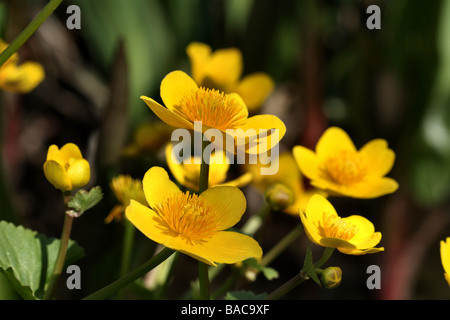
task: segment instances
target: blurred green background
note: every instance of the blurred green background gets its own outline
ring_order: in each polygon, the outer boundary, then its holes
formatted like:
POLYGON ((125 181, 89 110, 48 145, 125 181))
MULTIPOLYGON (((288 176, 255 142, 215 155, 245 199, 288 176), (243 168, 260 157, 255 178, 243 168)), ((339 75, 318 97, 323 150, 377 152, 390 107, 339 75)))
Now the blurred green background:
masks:
MULTIPOLYGON (((382 1, 336 0, 332 1, 294 0, 277 1, 271 0, 79 0, 64 2, 19 51, 22 59, 41 62, 46 70, 46 80, 30 94, 22 96, 2 93, 1 135, 3 168, 0 192, 0 219, 9 220, 53 237, 59 237, 63 219, 60 195, 44 178, 42 168, 48 146, 53 143, 60 146, 69 141, 77 143, 93 164, 92 185, 100 184, 106 195, 102 204, 75 222, 72 237, 85 248, 86 256, 80 263, 83 271, 83 286, 81 291, 60 293, 63 298, 80 298, 115 279, 116 271, 110 266, 118 263, 123 229, 120 224, 105 225, 103 219, 116 202, 107 185, 111 177, 120 172, 141 176, 151 165, 162 164, 158 152, 142 154, 138 159, 121 158, 120 150, 132 140, 134 130, 140 125, 157 119, 138 97, 143 94, 159 100, 159 86, 163 76, 176 69, 191 71, 184 48, 192 41, 206 42, 214 49, 236 47, 242 50, 244 61, 244 74, 262 71, 272 76, 277 86, 260 112, 277 114, 286 124, 288 133, 281 143, 282 150, 301 144, 312 148, 325 128, 334 125, 344 128, 359 147, 373 138, 385 138, 396 153, 396 163, 390 175, 399 182, 400 188, 395 194, 372 200, 332 199, 341 215, 357 213, 367 216, 383 234, 382 244, 386 251, 377 255, 357 257, 335 254, 330 262, 343 268, 343 283, 338 289, 326 291, 309 282, 286 297, 292 299, 450 299, 450 289, 444 278, 439 253, 439 242, 450 234, 450 0, 421 1, 407 0, 382 1), (382 290, 368 290, 366 268, 372 264, 380 265, 382 272, 382 290), (81 30, 66 29, 67 8, 72 3, 81 8, 81 30), (381 8, 381 30, 368 30, 366 8, 373 3, 381 8)), ((47 2, 37 0, 5 0, 0 3, 0 34, 7 41, 11 41, 47 2)), ((308 241, 303 236, 272 265, 281 273, 279 279, 268 281, 261 277, 252 286, 257 293, 269 292, 296 274, 301 267, 308 241)), ((273 226, 262 243, 263 249, 268 249, 299 222, 297 218, 278 213, 273 218, 273 226)), ((183 262, 187 271, 183 277, 173 279, 172 298, 188 287, 195 274, 187 257, 183 262)), ((138 235, 133 263, 137 265, 151 252, 149 241, 138 235)), ((0 297, 9 297, 7 285, 0 281, 0 297)), ((146 297, 143 293, 135 294, 133 298, 146 297)))

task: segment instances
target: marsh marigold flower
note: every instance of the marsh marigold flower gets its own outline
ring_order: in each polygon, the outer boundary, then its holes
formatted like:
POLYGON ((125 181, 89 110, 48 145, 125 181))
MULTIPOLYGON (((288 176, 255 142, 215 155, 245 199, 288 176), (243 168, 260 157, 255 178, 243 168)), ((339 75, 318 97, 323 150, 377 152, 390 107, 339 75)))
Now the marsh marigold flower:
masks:
POLYGON ((304 210, 308 201, 313 194, 319 194, 326 196, 325 192, 316 188, 306 188, 306 187, 303 181, 303 177, 299 169, 293 156, 290 152, 283 152, 278 156, 279 165, 279 169, 277 173, 273 175, 260 175, 262 163, 245 165, 245 170, 253 175, 252 186, 261 193, 265 193, 270 187, 276 184, 281 184, 291 191, 294 197, 293 202, 288 205, 283 211, 292 215, 298 215, 298 210, 304 210))
POLYGON ((325 247, 337 248, 342 253, 354 255, 359 255, 384 251, 384 248, 374 248, 380 241, 382 236, 380 232, 376 232, 372 223, 364 217, 358 215, 354 215, 343 218, 339 217, 334 208, 328 200, 322 196, 318 195, 313 195, 307 204, 305 212, 300 211, 300 216, 306 234, 311 241, 316 244, 325 247))
POLYGON ((160 167, 153 167, 148 170, 143 179, 143 185, 145 196, 150 208, 143 205, 133 199, 126 210, 126 217, 147 237, 169 248, 186 254, 205 263, 215 266, 217 262, 231 264, 242 261, 248 258, 258 258, 262 256, 262 250, 258 243, 251 237, 235 232, 225 230, 234 226, 241 218, 246 209, 246 200, 243 194, 238 188, 226 186, 207 189, 199 195, 181 191, 175 183, 170 180, 166 171, 160 167))
POLYGON ((450 285, 450 237, 447 237, 445 241, 446 242, 442 241, 440 243, 440 250, 441 260, 444 270, 444 276, 449 285, 450 285))
POLYGON ((263 103, 268 96, 274 89, 274 82, 270 76, 262 72, 258 72, 247 75, 241 78, 243 70, 243 60, 241 51, 236 48, 230 48, 220 49, 212 52, 211 47, 206 44, 198 42, 192 42, 187 46, 186 51, 191 63, 191 73, 193 78, 199 86, 217 89, 228 93, 235 92, 241 96, 250 111, 256 111, 263 103))
MULTIPOLYGON (((185 187, 197 192, 199 189, 201 159, 196 159, 192 155, 188 161, 178 162, 172 155, 173 147, 170 142, 166 147, 165 154, 166 152, 166 159, 169 169, 176 180, 185 187)), ((248 173, 245 173, 235 179, 226 181, 227 180, 227 176, 230 166, 226 153, 222 150, 216 150, 210 159, 214 159, 217 157, 218 161, 212 162, 209 166, 209 181, 208 183, 210 187, 221 186, 228 186, 243 187, 248 184, 249 184, 252 179, 252 174, 248 173)))
POLYGON ((87 160, 83 158, 80 150, 76 144, 71 143, 67 143, 60 149, 55 145, 51 145, 48 150, 46 160, 43 166, 44 173, 46 178, 54 187, 63 191, 70 191, 84 186, 90 181, 90 166, 87 160))
POLYGON ((133 199, 144 205, 146 205, 145 197, 141 180, 135 179, 128 175, 120 175, 113 178, 110 184, 110 187, 119 203, 113 208, 109 214, 105 219, 105 223, 109 223, 113 220, 119 221, 121 220, 126 208, 130 204, 130 200, 133 199))
MULTIPOLYGON (((34 89, 37 85, 41 83, 45 76, 44 68, 38 63, 30 61, 26 61, 19 65, 19 57, 17 53, 14 53, 0 68, 0 88, 9 91, 16 93, 27 93, 34 89)), ((4 41, 0 40, 0 52, 3 52, 8 46, 4 41)))
POLYGON ((160 90, 161 97, 166 107, 161 105, 149 97, 141 96, 141 98, 159 118, 170 126, 194 130, 194 122, 201 122, 203 132, 209 129, 216 129, 222 133, 222 138, 225 140, 227 130, 233 130, 237 133, 233 140, 245 148, 248 153, 256 153, 253 142, 258 141, 257 145, 267 142, 265 151, 269 150, 279 142, 286 132, 286 128, 283 122, 277 117, 273 115, 259 115, 248 117, 248 109, 241 97, 235 93, 228 94, 218 90, 199 87, 191 77, 182 71, 173 71, 162 80, 160 90), (272 138, 271 129, 278 130, 278 139, 272 138), (239 139, 239 134, 245 135, 245 140, 239 139))
POLYGON ((356 149, 352 141, 345 131, 336 127, 331 127, 325 131, 317 143, 315 152, 302 146, 295 146, 293 150, 293 154, 302 173, 311 180, 311 184, 332 194, 358 198, 374 198, 397 191, 398 185, 396 181, 385 176, 391 169, 394 163, 395 155, 393 151, 387 147, 387 142, 382 139, 376 139, 371 141, 366 144, 359 150, 356 149))

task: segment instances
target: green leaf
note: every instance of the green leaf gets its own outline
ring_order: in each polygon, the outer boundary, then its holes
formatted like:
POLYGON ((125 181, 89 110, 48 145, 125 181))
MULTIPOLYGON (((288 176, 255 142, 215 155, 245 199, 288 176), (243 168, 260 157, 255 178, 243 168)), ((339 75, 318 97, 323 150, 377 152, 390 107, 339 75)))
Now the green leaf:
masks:
POLYGON ((242 290, 241 291, 237 291, 227 292, 226 297, 225 295, 225 300, 260 300, 264 299, 267 295, 266 293, 258 294, 253 293, 255 292, 242 290))
MULTIPOLYGON (((29 229, 9 223, 4 221, 0 221, 0 270, 10 282, 12 286, 24 299, 31 300, 41 299, 49 282, 56 259, 60 242, 58 239, 50 238, 29 229)), ((84 256, 84 250, 73 241, 69 241, 66 263, 70 264, 84 256)))
POLYGON ((304 262, 303 271, 320 286, 321 286, 321 283, 318 277, 313 261, 312 253, 309 246, 308 245, 307 250, 304 262))
POLYGON ((71 199, 68 203, 68 207, 74 210, 77 216, 81 215, 87 210, 93 207, 100 202, 103 197, 102 189, 98 186, 93 188, 88 192, 84 190, 79 190, 71 199))

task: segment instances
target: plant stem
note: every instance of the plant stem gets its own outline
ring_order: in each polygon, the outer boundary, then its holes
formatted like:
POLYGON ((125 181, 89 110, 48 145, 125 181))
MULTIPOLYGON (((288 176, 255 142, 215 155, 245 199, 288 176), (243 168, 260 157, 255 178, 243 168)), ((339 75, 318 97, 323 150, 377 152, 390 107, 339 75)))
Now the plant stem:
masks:
MULTIPOLYGON (((68 245, 70 237, 74 216, 66 212, 65 215, 63 228, 61 237, 60 241, 60 245, 52 275, 49 285, 46 292, 45 291, 44 300, 48 300, 52 298, 55 292, 56 288, 58 282, 63 269, 67 252, 68 245)), ((65 192, 64 195, 64 202, 66 206, 70 197, 70 193, 65 192)))
MULTIPOLYGON (((208 266, 203 262, 199 261, 198 266, 200 294, 200 300, 210 300, 210 285, 208 271, 208 266)), ((204 151, 206 148, 206 146, 211 142, 203 140, 202 143, 202 158, 200 171, 199 188, 199 194, 208 189, 209 179, 209 158, 205 162, 205 156, 204 151)))
POLYGON ((299 225, 295 228, 285 236, 282 240, 278 242, 276 246, 271 249, 268 253, 263 256, 260 264, 263 266, 267 266, 268 265, 281 253, 291 244, 301 235, 303 231, 303 227, 302 224, 297 224, 299 225))
MULTIPOLYGON (((121 262, 121 266, 119 276, 122 277, 128 273, 130 265, 131 258, 131 254, 133 246, 135 233, 135 227, 125 216, 124 221, 124 234, 122 252, 121 262)), ((122 289, 119 293, 118 299, 122 299, 124 294, 122 289)))
POLYGON ((51 0, 27 26, 22 31, 10 44, 0 55, 0 66, 4 64, 32 35, 39 27, 54 11, 57 7, 61 4, 62 0, 51 0))
MULTIPOLYGON (((310 278, 307 274, 305 270, 301 269, 299 273, 285 283, 270 294, 264 299, 269 300, 277 300, 284 296, 295 288, 299 285, 310 278)), ((314 264, 315 268, 319 268, 323 266, 329 259, 336 248, 330 248, 326 247, 323 252, 321 258, 314 264)))
POLYGON ((119 290, 125 287, 156 267, 172 255, 175 251, 169 248, 165 248, 158 253, 158 254, 154 256, 148 261, 139 267, 130 272, 126 275, 107 286, 88 296, 82 300, 101 300, 105 299, 109 297, 119 290))
POLYGON ((285 283, 270 294, 264 299, 266 300, 277 300, 281 298, 305 281, 309 279, 309 277, 301 270, 299 273, 285 283))

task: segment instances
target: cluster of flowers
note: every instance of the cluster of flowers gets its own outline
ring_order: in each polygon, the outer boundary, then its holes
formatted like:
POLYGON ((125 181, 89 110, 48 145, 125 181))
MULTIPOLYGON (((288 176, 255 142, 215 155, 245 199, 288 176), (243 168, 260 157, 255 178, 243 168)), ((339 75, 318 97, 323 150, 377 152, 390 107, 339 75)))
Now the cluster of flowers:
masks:
MULTIPOLYGON (((228 163, 210 164, 206 187, 201 185, 202 166, 195 161, 177 163, 172 160, 170 143, 166 148, 167 165, 178 184, 172 181, 164 168, 155 166, 148 170, 141 181, 122 175, 114 179, 111 186, 120 204, 113 209, 106 220, 121 219, 123 213, 134 226, 149 238, 173 250, 181 252, 214 267, 219 263, 233 264, 249 258, 262 258, 263 252, 258 242, 248 235, 228 230, 238 223, 247 209, 246 198, 240 188, 251 183, 265 193, 267 201, 276 203, 282 211, 299 216, 307 237, 317 245, 336 249, 345 254, 359 255, 383 251, 384 247, 378 247, 382 236, 368 219, 359 215, 340 217, 328 198, 334 196, 369 199, 396 192, 398 183, 386 176, 394 166, 395 154, 384 139, 374 139, 358 150, 347 133, 340 128, 332 127, 324 132, 313 151, 300 145, 279 155, 280 169, 274 176, 262 176, 258 174, 260 164, 244 166, 246 172, 235 180, 227 181, 228 163), (303 183, 303 176, 309 179, 312 188, 307 189, 303 183), (188 190, 181 190, 179 184, 188 190)), ((224 49, 213 52, 209 46, 201 43, 191 43, 187 49, 192 69, 192 77, 181 71, 170 72, 162 81, 160 94, 165 107, 150 97, 140 97, 162 121, 173 127, 194 130, 194 122, 201 121, 203 131, 213 128, 223 132, 227 129, 279 130, 277 144, 287 131, 284 123, 274 115, 248 115, 255 113, 273 89, 275 84, 267 74, 257 73, 242 78, 242 56, 238 49, 224 49)), ((46 161, 43 167, 46 178, 55 188, 68 192, 85 186, 90 181, 90 167, 77 145, 69 142, 60 149, 55 145, 49 147, 46 161)), ((30 61, 19 66, 15 55, 0 68, 0 84, 3 89, 23 93, 31 90, 45 77, 42 67, 30 61)), ((446 280, 450 283, 450 237, 441 242, 441 255, 446 280)), ((1 42, 0 52, 7 46, 1 42)))

